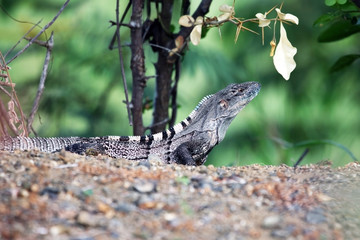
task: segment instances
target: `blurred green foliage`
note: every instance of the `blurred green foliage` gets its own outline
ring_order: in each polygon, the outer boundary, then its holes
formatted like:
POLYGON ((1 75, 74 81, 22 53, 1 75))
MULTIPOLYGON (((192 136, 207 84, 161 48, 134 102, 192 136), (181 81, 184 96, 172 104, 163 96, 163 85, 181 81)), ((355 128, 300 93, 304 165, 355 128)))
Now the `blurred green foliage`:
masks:
MULTIPOLYGON (((237 44, 233 44, 236 27, 230 24, 224 25, 221 29, 222 35, 220 39, 217 29, 211 29, 197 47, 191 45, 183 60, 182 73, 179 85, 178 102, 180 104, 178 120, 185 118, 203 96, 217 91, 232 82, 257 81, 262 84, 262 90, 258 96, 235 120, 229 129, 226 138, 210 155, 207 163, 217 165, 262 163, 267 164, 294 164, 306 147, 286 148, 272 139, 277 138, 293 143, 311 140, 321 140, 326 139, 342 144, 352 151, 356 157, 360 158, 360 71, 359 61, 355 61, 350 67, 331 73, 330 68, 340 56, 358 53, 359 35, 354 35, 331 43, 320 43, 316 40, 324 30, 324 26, 312 24, 321 16, 332 10, 321 1, 300 1, 286 0, 282 10, 296 15, 300 21, 300 25, 287 26, 288 38, 299 51, 295 57, 297 66, 289 81, 285 81, 274 69, 272 60, 269 56, 270 46, 261 46, 261 37, 248 32, 241 32, 237 44)), ((63 136, 128 135, 132 132, 127 119, 119 65, 117 51, 109 51, 107 47, 115 29, 110 27, 108 20, 115 20, 115 1, 72 1, 48 32, 54 31, 55 46, 53 51, 51 68, 37 119, 34 126, 40 136, 63 136)), ((35 45, 9 65, 13 68, 10 73, 25 113, 29 112, 37 89, 46 50, 35 45)), ((13 1, 3 0, 0 4, 15 18, 23 21, 36 22, 42 19, 41 27, 54 17, 64 1, 24 0, 13 1)), ((20 23, 13 20, 3 12, 0 12, 0 30, 1 34, 0 51, 5 54, 32 25, 27 23, 20 23)), ((321 144, 312 146, 303 163, 313 163, 328 159, 341 166, 352 160, 345 151, 332 145, 321 144)), ((252 19, 258 11, 264 13, 281 1, 260 1, 242 0, 236 2, 236 15, 252 19)), ((154 75, 153 63, 156 58, 149 46, 145 46, 145 50, 148 75, 154 75)), ((123 47, 126 64, 128 82, 131 82, 129 48, 123 47)), ((154 82, 149 80, 145 95, 150 100, 153 96, 154 82)), ((218 15, 218 7, 224 1, 214 1, 209 16, 218 15)), ((123 44, 130 41, 128 29, 122 27, 121 32, 123 44)), ((272 31, 266 31, 265 42, 268 43, 272 37, 272 31)), ((145 111, 145 120, 150 125, 151 111, 145 111)), ((261 33, 257 25, 251 23, 247 26, 261 33)), ((192 12, 200 0, 192 2, 192 12)), ((173 24, 177 28, 177 19, 173 19, 173 24)), ((23 43, 15 49, 20 49, 27 43, 23 43)), ((225 2, 231 5, 232 1, 225 2)))

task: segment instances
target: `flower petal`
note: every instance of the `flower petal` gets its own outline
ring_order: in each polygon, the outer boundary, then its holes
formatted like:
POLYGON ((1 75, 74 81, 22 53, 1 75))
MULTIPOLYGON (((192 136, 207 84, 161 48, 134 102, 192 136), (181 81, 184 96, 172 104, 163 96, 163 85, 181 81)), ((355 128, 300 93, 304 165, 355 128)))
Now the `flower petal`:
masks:
POLYGON ((287 38, 287 35, 282 23, 280 23, 280 40, 276 48, 275 53, 273 60, 276 70, 282 75, 285 80, 289 80, 291 72, 295 69, 296 65, 296 63, 293 58, 294 56, 297 52, 297 48, 293 47, 287 38))
POLYGON ((201 37, 202 27, 202 25, 196 25, 193 29, 190 35, 190 39, 191 41, 194 45, 198 45, 200 41, 201 37))
POLYGON ((283 20, 291 22, 297 25, 298 25, 299 21, 299 20, 295 15, 287 13, 286 14, 281 12, 282 11, 278 8, 274 9, 276 10, 280 19, 283 20))
POLYGON ((195 21, 192 16, 188 15, 184 15, 180 17, 179 22, 180 25, 186 27, 190 27, 194 25, 195 21))
POLYGON ((234 12, 234 8, 233 7, 226 4, 224 4, 219 7, 219 11, 226 13, 228 13, 232 14, 234 12))
POLYGON ((231 17, 231 13, 224 13, 222 14, 218 17, 217 18, 219 22, 225 21, 229 19, 231 17))
POLYGON ((196 19, 195 23, 196 25, 199 24, 203 24, 203 17, 202 16, 198 16, 196 19))
POLYGON ((268 19, 266 19, 266 13, 265 15, 261 13, 257 13, 255 16, 258 18, 259 22, 259 27, 265 27, 267 26, 272 22, 268 19))

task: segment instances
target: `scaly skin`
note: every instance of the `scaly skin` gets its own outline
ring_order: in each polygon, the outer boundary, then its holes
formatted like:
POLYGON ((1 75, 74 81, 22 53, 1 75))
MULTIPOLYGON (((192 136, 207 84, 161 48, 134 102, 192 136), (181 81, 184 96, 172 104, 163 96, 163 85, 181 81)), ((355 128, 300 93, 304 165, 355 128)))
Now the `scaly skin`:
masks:
POLYGON ((213 148, 224 139, 227 130, 231 122, 237 115, 260 91, 260 84, 256 82, 246 82, 238 84, 231 84, 222 90, 214 94, 203 98, 190 115, 185 119, 173 127, 165 131, 153 135, 139 136, 110 136, 85 138, 81 137, 30 138, 26 137, 0 137, 0 150, 8 151, 37 149, 44 152, 51 152, 58 151, 64 148, 69 151, 81 154, 90 153, 105 154, 117 158, 123 158, 131 160, 145 160, 151 155, 155 155, 164 162, 169 163, 175 163, 189 165, 202 165, 206 160, 208 155, 213 148))

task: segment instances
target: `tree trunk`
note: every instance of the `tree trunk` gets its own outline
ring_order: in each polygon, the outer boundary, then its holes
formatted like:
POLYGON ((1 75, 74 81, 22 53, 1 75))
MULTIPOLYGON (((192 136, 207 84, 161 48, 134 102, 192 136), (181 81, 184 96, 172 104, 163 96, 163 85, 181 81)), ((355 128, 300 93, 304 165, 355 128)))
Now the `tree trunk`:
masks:
MULTIPOLYGON (((151 129, 152 133, 156 133, 164 130, 169 119, 169 101, 171 89, 171 79, 174 66, 174 62, 169 62, 168 60, 169 52, 165 50, 161 49, 158 54, 158 60, 155 65, 156 69, 156 93, 154 106, 153 119, 153 126, 151 129)), ((170 33, 170 27, 172 14, 173 0, 167 0, 162 2, 162 8, 160 13, 161 29, 158 45, 159 45, 168 49, 172 49, 174 44, 174 40, 170 33)))
MULTIPOLYGON (((166 127, 167 123, 173 124, 175 119, 169 117, 169 106, 171 91, 172 74, 175 68, 175 64, 178 57, 177 55, 169 56, 169 49, 175 48, 175 37, 182 36, 185 40, 190 34, 192 28, 181 28, 178 34, 172 33, 170 29, 173 11, 173 4, 174 0, 161 1, 159 14, 159 18, 152 22, 152 30, 149 34, 153 37, 152 43, 156 46, 152 49, 158 53, 158 59, 155 64, 156 72, 156 92, 154 101, 153 120, 150 132, 155 133, 163 131, 166 127)), ((133 81, 132 111, 134 130, 134 135, 143 135, 145 129, 142 118, 142 104, 144 89, 146 85, 143 44, 142 20, 143 0, 132 0, 132 13, 130 25, 131 27, 131 53, 132 51, 131 66, 133 81)), ((194 19, 198 16, 204 16, 208 11, 211 4, 212 0, 202 0, 193 15, 194 19)), ((181 10, 182 14, 188 13, 190 1, 184 0, 181 10)), ((177 98, 175 94, 173 98, 177 98)), ((173 105, 177 104, 174 101, 173 105)))
POLYGON ((130 24, 131 26, 131 66, 133 83, 132 98, 131 102, 132 104, 133 128, 133 135, 144 135, 144 128, 142 116, 142 112, 143 108, 142 104, 144 89, 146 85, 145 74, 145 65, 144 60, 145 60, 143 47, 142 34, 142 20, 143 4, 143 0, 132 0, 132 12, 130 24))

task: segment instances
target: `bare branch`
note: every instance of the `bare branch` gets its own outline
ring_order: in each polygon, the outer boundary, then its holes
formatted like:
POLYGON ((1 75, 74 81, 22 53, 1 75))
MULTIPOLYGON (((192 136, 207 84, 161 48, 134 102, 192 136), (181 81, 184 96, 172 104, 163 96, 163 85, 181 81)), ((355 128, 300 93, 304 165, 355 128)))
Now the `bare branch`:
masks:
MULTIPOLYGON (((116 7, 116 34, 119 59, 120 63, 121 72, 123 83, 125 94, 125 98, 128 116, 129 124, 131 127, 133 124, 133 122, 130 107, 128 92, 126 77, 125 73, 123 57, 121 45, 120 32, 119 12, 119 0, 117 0, 116 7)), ((121 22, 123 19, 122 17, 121 22)))
POLYGON ((180 57, 182 56, 178 53, 168 48, 161 46, 157 44, 149 43, 150 46, 156 47, 160 49, 162 49, 170 53, 171 52, 179 57, 180 57))
POLYGON ((4 56, 5 60, 7 56, 7 55, 11 53, 22 40, 23 39, 36 27, 39 26, 40 22, 41 24, 42 19, 39 21, 24 34, 13 47, 9 50, 8 51, 4 56))
MULTIPOLYGON (((129 0, 128 5, 127 5, 122 17, 119 22, 118 20, 115 24, 117 28, 122 25, 123 21, 129 10, 132 2, 133 1, 129 0)), ((114 44, 116 39, 117 33, 115 32, 110 43, 108 47, 110 50, 114 49, 114 44)), ((119 14, 118 14, 119 12, 117 11, 117 18, 119 14)), ((112 23, 113 23, 113 21, 109 21, 112 23)), ((118 7, 118 2, 117 5, 118 7)))
POLYGON ((63 11, 70 1, 71 0, 67 0, 56 15, 47 25, 43 28, 42 29, 26 46, 21 50, 12 58, 6 63, 8 65, 10 63, 26 50, 41 34, 51 26, 63 11))
POLYGON ((33 120, 36 113, 38 109, 40 100, 41 97, 45 86, 45 81, 47 77, 48 71, 48 67, 51 57, 51 52, 54 44, 53 39, 53 31, 48 41, 44 43, 45 42, 40 42, 41 45, 46 47, 47 49, 46 55, 43 67, 43 70, 41 75, 37 92, 36 97, 34 101, 32 109, 28 118, 27 125, 27 129, 29 133, 31 132, 33 120))
POLYGON ((169 119, 167 118, 162 121, 157 123, 154 123, 146 127, 145 126, 145 131, 148 130, 150 130, 155 127, 159 125, 167 124, 169 121, 169 119))
MULTIPOLYGON (((120 26, 124 26, 130 28, 132 27, 132 25, 120 22, 118 25, 116 22, 115 22, 111 20, 109 21, 113 27, 113 25, 117 26, 115 25, 120 26)), ((111 45, 109 47, 111 50, 111 45)), ((116 37, 116 34, 115 35, 116 37)))
MULTIPOLYGON (((47 48, 49 47, 49 40, 46 41, 36 40, 32 43, 34 43, 40 46, 47 48)), ((32 39, 33 38, 25 37, 26 40, 31 41, 32 39)), ((53 34, 52 32, 51 34, 53 34)))

